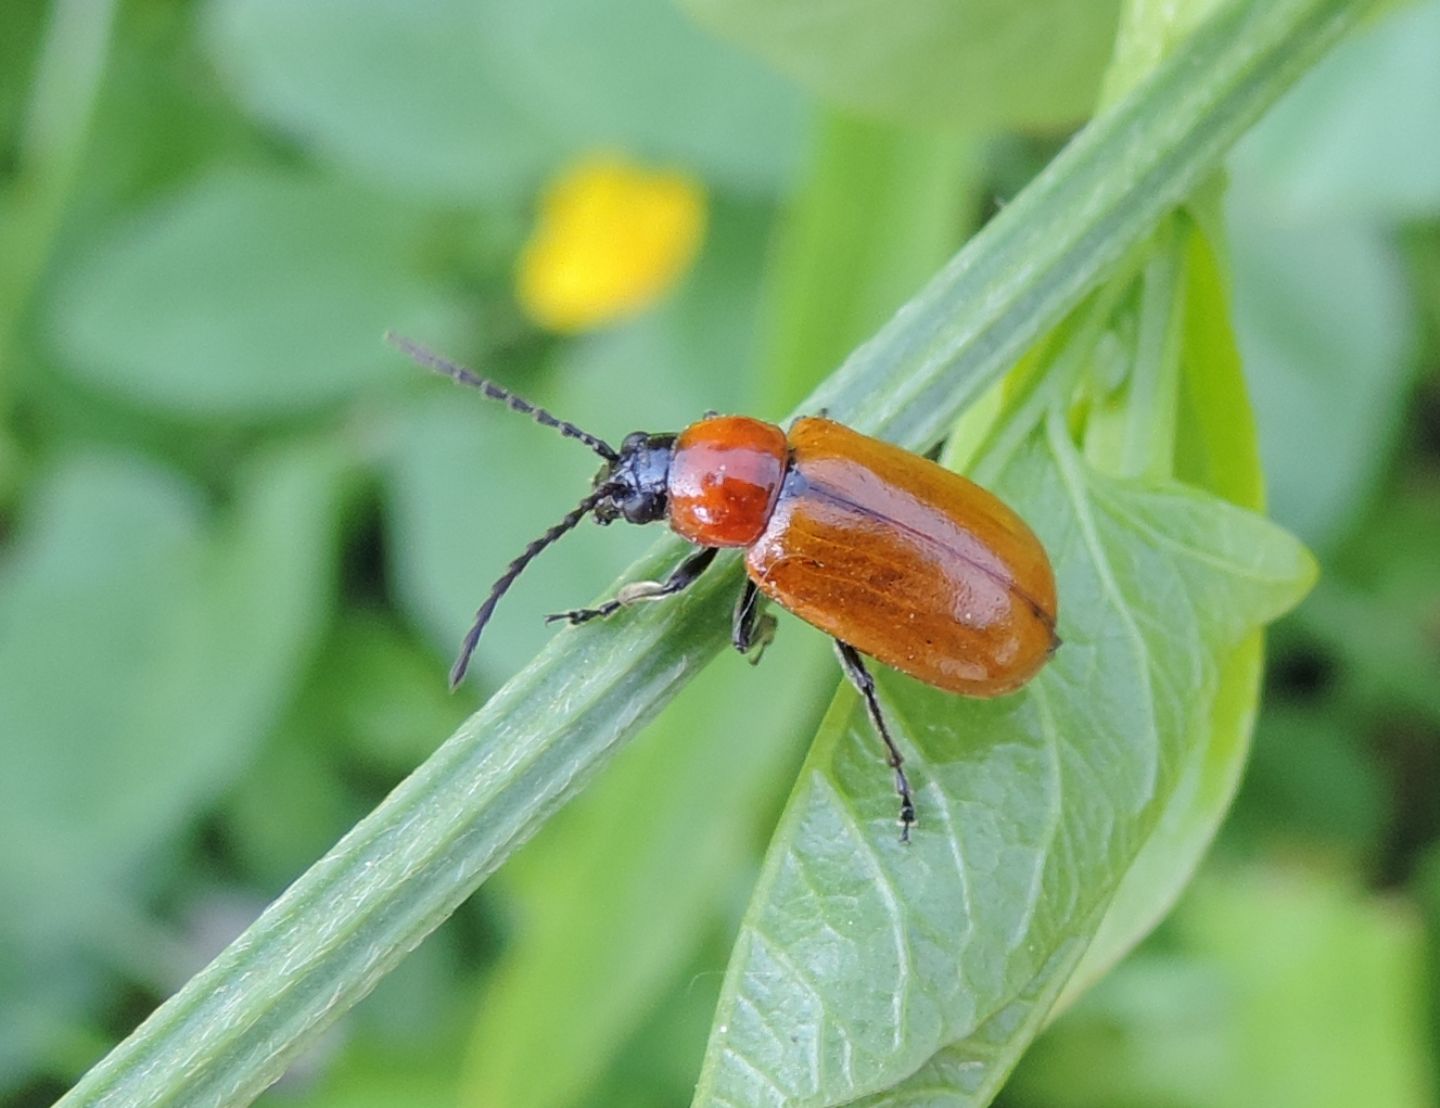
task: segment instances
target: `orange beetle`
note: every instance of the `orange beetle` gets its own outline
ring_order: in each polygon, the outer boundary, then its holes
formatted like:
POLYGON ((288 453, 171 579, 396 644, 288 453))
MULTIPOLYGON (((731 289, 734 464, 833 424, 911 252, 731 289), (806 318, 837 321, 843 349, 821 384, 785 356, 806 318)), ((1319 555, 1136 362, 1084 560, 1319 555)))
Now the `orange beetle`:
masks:
POLYGON ((637 525, 666 519, 675 532, 698 547, 662 582, 632 582, 605 604, 548 616, 575 624, 610 615, 629 604, 678 594, 696 580, 722 548, 744 548, 748 578, 735 609, 731 639, 736 649, 757 659, 776 622, 760 610, 762 594, 833 637, 844 671, 861 694, 887 752, 900 800, 901 840, 907 842, 916 814, 900 751, 889 732, 863 654, 938 688, 977 698, 1013 692, 1032 678, 1058 647, 1056 588, 1048 557, 1037 538, 1012 510, 980 486, 913 453, 821 418, 801 418, 788 430, 748 417, 708 416, 675 435, 633 432, 618 449, 402 337, 389 340, 413 359, 587 445, 607 462, 584 501, 513 561, 480 607, 451 673, 452 686, 462 679, 478 639, 500 598, 533 558, 590 513, 603 525, 621 519, 637 525))

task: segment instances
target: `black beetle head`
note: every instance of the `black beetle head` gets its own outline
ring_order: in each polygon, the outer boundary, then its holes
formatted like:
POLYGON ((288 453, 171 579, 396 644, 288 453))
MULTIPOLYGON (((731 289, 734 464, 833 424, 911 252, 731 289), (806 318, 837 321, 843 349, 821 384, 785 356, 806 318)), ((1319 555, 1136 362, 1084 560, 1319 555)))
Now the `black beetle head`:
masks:
POLYGON ((595 490, 604 494, 594 508, 595 519, 603 525, 619 519, 638 525, 653 522, 664 518, 668 507, 667 482, 676 436, 672 434, 654 435, 635 431, 624 439, 617 458, 607 464, 595 480, 595 490))

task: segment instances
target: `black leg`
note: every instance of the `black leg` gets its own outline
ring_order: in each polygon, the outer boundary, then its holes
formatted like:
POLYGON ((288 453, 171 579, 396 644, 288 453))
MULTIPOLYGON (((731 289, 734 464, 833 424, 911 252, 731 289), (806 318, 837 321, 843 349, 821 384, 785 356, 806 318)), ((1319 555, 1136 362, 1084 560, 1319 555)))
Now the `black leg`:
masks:
POLYGON ((691 585, 711 565, 720 548, 703 548, 686 557, 672 572, 664 582, 643 581, 630 583, 621 588, 616 597, 595 608, 571 610, 546 616, 546 623, 565 619, 573 625, 583 623, 596 618, 606 618, 625 606, 642 601, 661 599, 679 593, 691 585))
POLYGON ((798 416, 790 423, 790 429, 793 430, 795 423, 804 418, 815 418, 825 420, 830 419, 828 407, 822 407, 813 413, 798 416))
POLYGON ((841 663, 846 675, 865 700, 870 719, 887 749, 887 760, 894 773, 896 790, 901 801, 899 822, 901 826, 900 841, 908 844, 910 829, 917 820, 908 780, 903 769, 903 758, 886 725, 876 694, 875 684, 858 652, 848 644, 836 639, 835 643, 841 663))
POLYGON ((747 578, 745 585, 737 601, 732 620, 732 644, 739 653, 746 656, 752 665, 758 663, 766 648, 773 639, 777 624, 776 617, 763 611, 763 597, 754 581, 747 578))

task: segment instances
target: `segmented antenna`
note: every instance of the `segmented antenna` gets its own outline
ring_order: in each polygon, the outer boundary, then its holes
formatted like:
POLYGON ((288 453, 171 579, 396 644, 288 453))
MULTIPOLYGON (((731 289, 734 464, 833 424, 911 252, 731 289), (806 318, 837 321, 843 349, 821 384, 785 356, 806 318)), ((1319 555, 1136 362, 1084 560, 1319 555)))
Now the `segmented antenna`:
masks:
POLYGON ((519 397, 508 390, 442 357, 420 344, 392 331, 387 331, 384 337, 387 342, 419 364, 459 383, 475 388, 491 399, 502 402, 515 411, 530 416, 540 424, 557 430, 561 435, 580 441, 609 462, 615 462, 619 456, 616 450, 603 440, 519 397))
POLYGON ((450 674, 450 683, 452 690, 463 680, 476 645, 498 602, 518 576, 542 550, 578 524, 607 493, 603 490, 596 490, 582 500, 578 506, 531 544, 509 566, 501 577, 495 582, 487 599, 477 611, 472 627, 465 637, 450 674))

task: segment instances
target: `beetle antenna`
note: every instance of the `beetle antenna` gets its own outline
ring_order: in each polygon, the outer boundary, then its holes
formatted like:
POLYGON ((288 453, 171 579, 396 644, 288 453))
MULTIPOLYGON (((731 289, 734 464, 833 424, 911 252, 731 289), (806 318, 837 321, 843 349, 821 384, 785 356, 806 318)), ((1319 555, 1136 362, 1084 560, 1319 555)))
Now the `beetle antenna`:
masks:
POLYGON ((489 398, 503 403, 513 410, 531 417, 540 424, 555 429, 563 436, 580 441, 609 462, 617 461, 619 456, 616 450, 603 440, 525 400, 499 385, 478 376, 467 369, 444 358, 420 344, 393 331, 387 331, 384 337, 388 343, 405 354, 418 364, 460 383, 477 389, 489 398))
POLYGON ((571 512, 532 543, 509 565, 504 573, 494 584, 488 597, 477 611, 472 626, 463 641, 457 658, 450 672, 450 687, 455 690, 463 679, 479 639, 500 599, 532 560, 544 549, 577 525, 584 516, 594 509, 607 493, 602 487, 588 495, 571 512))

